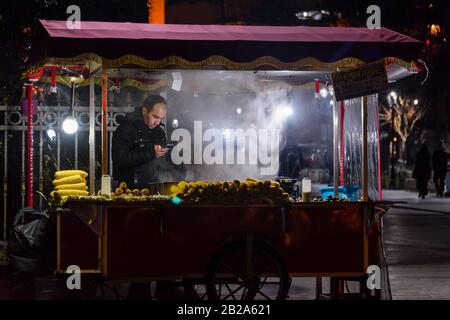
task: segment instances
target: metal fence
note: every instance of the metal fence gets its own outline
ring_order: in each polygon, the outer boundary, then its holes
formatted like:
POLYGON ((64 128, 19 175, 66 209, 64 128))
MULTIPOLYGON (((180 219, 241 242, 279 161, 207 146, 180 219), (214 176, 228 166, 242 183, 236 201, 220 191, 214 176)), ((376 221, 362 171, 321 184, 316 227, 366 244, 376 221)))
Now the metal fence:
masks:
MULTIPOLYGON (((94 178, 101 173, 101 168, 96 159, 101 159, 101 107, 95 107, 92 113, 88 107, 79 106, 75 108, 75 116, 79 125, 78 131, 72 135, 66 134, 62 129, 62 123, 69 114, 70 106, 38 106, 33 118, 34 122, 33 135, 34 139, 33 148, 34 158, 33 172, 34 190, 38 191, 44 195, 48 195, 51 190, 51 182, 53 178, 54 171, 61 169, 83 169, 87 171, 93 166, 95 173, 94 178), (94 114, 93 128, 95 133, 95 140, 89 139, 90 121, 90 114, 94 114), (94 147, 89 148, 90 142, 94 147)), ((2 243, 5 247, 8 236, 8 228, 16 211, 26 206, 26 167, 27 163, 26 154, 27 116, 22 111, 21 106, 0 106, 0 147, 2 166, 0 170, 3 184, 3 193, 0 201, 2 205, 1 225, 2 243)), ((126 113, 132 112, 135 108, 129 107, 109 107, 108 112, 107 140, 111 151, 113 133, 126 113)), ((39 200, 34 207, 41 209, 45 207, 45 200, 42 196, 38 196, 39 200)), ((113 166, 111 152, 108 152, 109 158, 108 172, 112 175, 113 166)))

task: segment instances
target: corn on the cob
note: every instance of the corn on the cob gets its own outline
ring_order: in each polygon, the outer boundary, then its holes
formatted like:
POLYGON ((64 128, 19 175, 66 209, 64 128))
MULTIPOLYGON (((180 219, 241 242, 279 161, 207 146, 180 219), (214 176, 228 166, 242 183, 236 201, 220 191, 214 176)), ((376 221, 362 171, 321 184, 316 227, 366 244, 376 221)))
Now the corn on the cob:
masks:
POLYGON ((69 176, 78 175, 79 175, 84 178, 88 177, 88 173, 84 171, 80 170, 61 170, 55 172, 55 178, 58 179, 69 176))
POLYGON ((55 186, 67 184, 73 184, 78 183, 85 182, 85 179, 79 175, 71 175, 73 176, 69 176, 54 180, 53 181, 53 185, 55 186))
POLYGON ((51 196, 57 195, 62 196, 66 196, 75 195, 86 196, 90 194, 86 191, 73 189, 64 189, 62 190, 56 190, 51 192, 51 196))
POLYGON ((80 190, 87 190, 87 187, 85 183, 83 182, 79 182, 81 183, 67 184, 57 185, 55 186, 55 190, 71 189, 80 190))

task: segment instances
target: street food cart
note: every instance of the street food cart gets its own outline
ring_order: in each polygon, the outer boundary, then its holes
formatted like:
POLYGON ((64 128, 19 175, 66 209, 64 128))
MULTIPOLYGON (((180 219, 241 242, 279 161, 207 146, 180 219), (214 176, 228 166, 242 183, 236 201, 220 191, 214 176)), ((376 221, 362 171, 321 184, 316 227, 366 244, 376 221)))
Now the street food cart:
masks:
POLYGON ((292 277, 331 277, 331 298, 343 297, 342 280, 357 280, 361 285, 360 298, 380 298, 380 289, 370 290, 365 286, 369 265, 384 266, 381 242, 381 217, 390 204, 382 201, 379 160, 378 101, 376 94, 339 101, 334 97, 332 72, 354 70, 368 62, 381 64, 388 81, 395 81, 419 70, 414 61, 420 47, 418 41, 386 29, 291 27, 152 25, 126 23, 82 22, 80 29, 67 29, 65 21, 41 21, 39 30, 40 44, 35 51, 35 66, 29 74, 30 78, 49 69, 78 67, 85 71, 82 81, 89 83, 90 124, 94 123, 95 85, 101 86, 101 172, 95 172, 95 125, 89 126, 89 191, 94 196, 72 197, 54 210, 57 220, 57 273, 64 273, 71 264, 79 266, 82 273, 96 275, 105 281, 146 281, 166 279, 182 279, 185 290, 200 299, 203 295, 193 289, 204 285, 204 294, 210 299, 286 299, 292 277), (116 90, 121 84, 130 83, 165 96, 169 106, 169 117, 165 125, 169 137, 184 147, 172 150, 172 161, 186 166, 185 181, 196 181, 221 190, 211 196, 174 201, 175 196, 123 199, 97 196, 96 178, 111 171, 108 119, 112 85, 116 90), (293 195, 270 200, 278 192, 269 189, 279 172, 280 150, 295 139, 296 119, 287 126, 287 117, 296 112, 301 113, 309 127, 299 135, 322 136, 329 145, 330 179, 333 184, 334 197, 312 201, 302 201, 293 195), (339 186, 349 184, 360 187, 359 201, 339 200, 339 186), (247 189, 246 197, 230 196, 231 191, 238 193, 247 176, 249 183, 261 187, 256 196, 247 189))

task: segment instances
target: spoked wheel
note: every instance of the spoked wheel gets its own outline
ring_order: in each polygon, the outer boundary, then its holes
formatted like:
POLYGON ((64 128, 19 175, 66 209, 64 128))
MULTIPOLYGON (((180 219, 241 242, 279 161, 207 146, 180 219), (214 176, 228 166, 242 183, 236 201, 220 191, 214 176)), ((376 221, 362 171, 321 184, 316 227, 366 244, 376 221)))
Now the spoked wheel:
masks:
POLYGON ((282 300, 286 298, 289 288, 289 276, 282 260, 268 245, 257 243, 249 248, 244 243, 240 242, 227 246, 216 254, 212 260, 208 269, 206 280, 206 288, 208 299, 213 300, 282 300))

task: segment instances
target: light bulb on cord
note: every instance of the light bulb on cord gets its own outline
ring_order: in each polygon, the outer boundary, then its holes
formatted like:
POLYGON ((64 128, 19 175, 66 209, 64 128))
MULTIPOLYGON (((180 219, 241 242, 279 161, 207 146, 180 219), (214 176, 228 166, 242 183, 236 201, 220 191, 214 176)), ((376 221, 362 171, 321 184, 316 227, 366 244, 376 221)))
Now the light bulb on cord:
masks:
POLYGON ((78 129, 78 125, 77 121, 74 116, 68 116, 63 122, 62 127, 65 133, 70 134, 74 134, 78 129))

